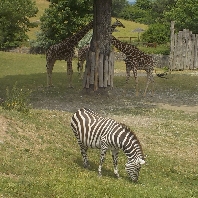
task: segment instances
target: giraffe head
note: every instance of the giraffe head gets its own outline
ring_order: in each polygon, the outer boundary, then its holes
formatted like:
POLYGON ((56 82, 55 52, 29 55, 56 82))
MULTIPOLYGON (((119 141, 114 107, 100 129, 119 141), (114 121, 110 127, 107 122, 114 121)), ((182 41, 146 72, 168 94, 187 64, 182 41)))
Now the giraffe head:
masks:
POLYGON ((116 20, 111 26, 111 30, 110 28, 111 31, 111 35, 113 33, 116 27, 120 27, 125 28, 125 27, 120 21, 116 19, 116 20))
POLYGON ((118 27, 126 28, 125 27, 118 19, 116 19, 116 23, 115 21, 113 25, 116 25, 118 27))

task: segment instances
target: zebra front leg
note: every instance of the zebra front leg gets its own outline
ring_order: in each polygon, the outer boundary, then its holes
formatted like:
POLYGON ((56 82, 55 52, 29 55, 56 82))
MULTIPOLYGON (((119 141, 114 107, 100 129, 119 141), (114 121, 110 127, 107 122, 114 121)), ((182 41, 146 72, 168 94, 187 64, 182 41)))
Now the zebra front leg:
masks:
POLYGON ((114 166, 114 174, 117 175, 115 176, 119 178, 118 167, 117 168, 118 156, 118 150, 112 150, 113 166, 114 166))
POLYGON ((103 164, 105 160, 106 152, 107 149, 105 148, 101 148, 100 160, 99 169, 98 167, 99 176, 102 176, 101 169, 102 171, 102 164, 103 164))

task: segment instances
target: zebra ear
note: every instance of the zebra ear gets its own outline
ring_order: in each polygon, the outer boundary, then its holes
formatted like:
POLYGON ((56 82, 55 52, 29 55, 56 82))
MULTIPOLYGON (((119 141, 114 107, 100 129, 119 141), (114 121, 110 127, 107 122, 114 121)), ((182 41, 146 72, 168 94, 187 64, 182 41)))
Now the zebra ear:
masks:
POLYGON ((139 158, 139 162, 141 165, 146 163, 145 162, 143 159, 139 158))

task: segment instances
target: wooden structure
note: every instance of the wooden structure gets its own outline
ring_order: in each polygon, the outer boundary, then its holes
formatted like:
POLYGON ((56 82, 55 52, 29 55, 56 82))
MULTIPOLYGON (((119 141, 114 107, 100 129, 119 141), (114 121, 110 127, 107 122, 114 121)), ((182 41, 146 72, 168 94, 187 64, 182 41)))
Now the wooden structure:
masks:
POLYGON ((90 85, 95 83, 95 75, 94 75, 97 71, 98 75, 98 83, 99 87, 103 87, 105 88, 109 86, 112 88, 113 86, 114 68, 114 52, 111 52, 108 58, 106 55, 105 60, 104 59, 104 55, 98 53, 96 58, 95 52, 93 52, 89 51, 86 65, 85 70, 85 77, 87 77, 83 79, 83 87, 88 88, 90 88, 90 85), (95 60, 98 59, 99 61, 95 60))
POLYGON ((174 22, 171 22, 171 43, 170 62, 170 70, 179 70, 194 69, 198 69, 198 35, 196 34, 192 34, 192 32, 187 29, 182 30, 184 31, 180 31, 177 33, 175 33, 174 26, 174 22))
POLYGON ((130 43, 132 43, 132 39, 136 38, 135 39, 138 37, 119 37, 117 38, 122 40, 123 39, 129 39, 130 41, 130 43))

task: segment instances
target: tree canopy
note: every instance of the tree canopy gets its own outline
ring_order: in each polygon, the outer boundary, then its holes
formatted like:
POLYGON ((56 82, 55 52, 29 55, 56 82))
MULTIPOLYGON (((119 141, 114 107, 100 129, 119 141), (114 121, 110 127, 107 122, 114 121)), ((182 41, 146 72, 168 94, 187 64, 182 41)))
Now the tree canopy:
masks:
MULTIPOLYGON (((198 16, 198 7, 197 0, 137 0, 133 5, 129 4, 127 0, 112 0, 112 16, 149 25, 154 24, 162 25, 169 30, 171 20, 175 20, 175 24, 176 30, 189 29, 194 33, 198 33, 198 28, 197 24, 198 16)), ((49 0, 51 3, 48 9, 46 9, 44 14, 41 18, 41 29, 37 34, 37 40, 32 43, 35 46, 46 48, 51 45, 71 35, 87 23, 93 16, 93 0, 49 0)), ((31 27, 35 26, 35 23, 30 22, 30 18, 36 15, 38 10, 35 4, 32 0, 0 0, 0 49, 5 49, 18 46, 27 39, 26 33, 31 27)), ((153 27, 149 28, 154 30, 153 27)))
POLYGON ((167 20, 171 21, 171 20, 175 21, 175 25, 178 30, 187 29, 188 29, 194 33, 198 33, 198 28, 197 24, 198 18, 198 7, 197 0, 177 0, 174 6, 169 11, 165 12, 165 16, 167 20))
POLYGON ((37 41, 34 45, 46 48, 53 44, 54 44, 70 36, 85 25, 88 21, 90 21, 93 16, 92 12, 93 6, 91 1, 89 0, 51 0, 51 3, 48 9, 46 9, 44 14, 41 18, 41 30, 38 34, 37 37, 37 41))
POLYGON ((32 0, 1 0, 0 3, 0 49, 7 49, 7 48, 19 46, 21 42, 27 39, 27 37, 26 33, 29 29, 30 28, 35 26, 35 24, 30 22, 29 18, 34 17, 38 11, 38 10, 35 4, 32 0))

